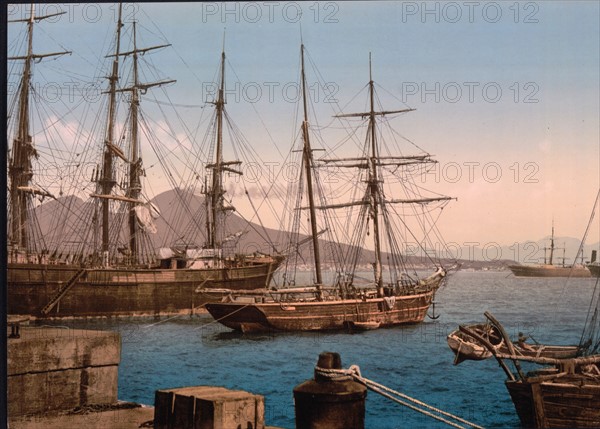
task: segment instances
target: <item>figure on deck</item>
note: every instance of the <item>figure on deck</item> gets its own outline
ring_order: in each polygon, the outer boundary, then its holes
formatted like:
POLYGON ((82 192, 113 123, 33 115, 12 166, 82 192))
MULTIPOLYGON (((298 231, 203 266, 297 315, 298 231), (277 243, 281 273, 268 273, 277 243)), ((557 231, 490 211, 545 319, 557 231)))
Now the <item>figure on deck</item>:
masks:
POLYGON ((524 350, 529 350, 529 351, 533 350, 531 346, 528 344, 526 342, 528 338, 521 332, 518 333, 518 338, 517 342, 519 347, 524 350))

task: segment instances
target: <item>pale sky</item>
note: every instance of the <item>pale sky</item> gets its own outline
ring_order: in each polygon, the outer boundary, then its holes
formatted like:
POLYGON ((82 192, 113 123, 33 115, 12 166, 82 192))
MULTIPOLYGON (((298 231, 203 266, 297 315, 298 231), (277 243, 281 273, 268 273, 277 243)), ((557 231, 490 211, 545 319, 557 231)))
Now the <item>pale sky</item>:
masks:
MULTIPOLYGON (((345 112, 362 111, 365 97, 352 98, 368 83, 368 55, 373 54, 373 79, 388 92, 379 91, 386 110, 409 106, 418 110, 395 120, 393 126, 403 136, 435 156, 440 163, 437 170, 421 179, 422 185, 458 199, 447 206, 438 225, 447 241, 509 244, 525 240, 537 240, 549 234, 553 219, 558 236, 582 237, 600 182, 600 4, 596 1, 568 2, 376 2, 194 3, 125 4, 125 21, 135 17, 140 26, 138 46, 167 43, 173 46, 152 54, 152 64, 160 68, 159 77, 178 81, 166 89, 172 102, 179 105, 179 114, 189 130, 197 129, 207 90, 214 81, 223 44, 227 54, 228 111, 238 126, 269 162, 282 161, 273 143, 285 154, 296 131, 292 84, 297 82, 301 36, 310 57, 345 112)), ((61 9, 67 13, 36 26, 35 52, 73 51, 73 55, 50 63, 43 76, 57 84, 64 97, 74 86, 92 82, 107 66, 106 56, 113 40, 116 6, 109 4, 76 4, 68 5, 43 5, 38 14, 52 14, 61 9)), ((333 112, 324 93, 316 93, 319 125, 329 124, 333 112)), ((8 6, 8 20, 26 17, 25 5, 8 6)), ((14 41, 23 24, 9 24, 9 52, 16 47, 14 41)), ((54 104, 56 116, 64 115, 77 102, 71 100, 54 104)), ((156 175, 153 187, 159 192, 166 182, 156 175)), ((173 121, 176 135, 186 136, 184 131, 173 121)), ((589 241, 600 241, 597 230, 589 241)), ((161 91, 155 98, 165 101, 161 91)), ((11 94, 9 63, 9 101, 11 94)))

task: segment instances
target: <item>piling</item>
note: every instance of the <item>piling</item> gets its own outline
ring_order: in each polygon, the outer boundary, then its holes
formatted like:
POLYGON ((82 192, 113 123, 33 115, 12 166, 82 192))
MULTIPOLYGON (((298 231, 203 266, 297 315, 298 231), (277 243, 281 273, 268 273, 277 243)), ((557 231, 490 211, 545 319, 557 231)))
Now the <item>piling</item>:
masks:
POLYGON ((319 355, 317 366, 315 370, 314 379, 306 381, 295 387, 293 391, 294 395, 296 422, 296 429, 364 429, 365 413, 365 403, 367 390, 365 386, 353 380, 350 376, 342 377, 329 377, 318 369, 342 369, 342 364, 340 354, 332 352, 324 352, 319 355))

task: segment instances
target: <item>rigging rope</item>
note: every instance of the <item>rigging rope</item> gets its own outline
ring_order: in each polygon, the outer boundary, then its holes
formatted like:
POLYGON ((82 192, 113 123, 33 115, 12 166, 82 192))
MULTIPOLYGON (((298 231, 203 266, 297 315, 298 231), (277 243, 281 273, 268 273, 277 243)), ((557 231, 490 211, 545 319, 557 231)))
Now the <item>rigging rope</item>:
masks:
POLYGON ((329 379, 333 381, 343 381, 352 379, 364 385, 369 389, 399 404, 407 407, 456 428, 463 429, 466 427, 447 419, 436 415, 431 412, 426 410, 427 409, 473 428, 480 429, 484 428, 471 422, 420 401, 407 395, 392 389, 366 378, 361 375, 360 368, 356 365, 352 365, 347 369, 328 369, 315 366, 315 372, 321 376, 329 379))

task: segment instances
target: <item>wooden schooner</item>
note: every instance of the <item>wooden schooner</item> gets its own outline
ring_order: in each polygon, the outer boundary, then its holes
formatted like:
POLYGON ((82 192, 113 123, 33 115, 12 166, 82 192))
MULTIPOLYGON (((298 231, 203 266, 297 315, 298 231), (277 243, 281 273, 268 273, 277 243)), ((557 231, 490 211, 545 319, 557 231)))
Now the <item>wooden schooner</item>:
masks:
MULTIPOLYGON (((422 208, 435 202, 442 207, 452 198, 440 195, 426 196, 407 194, 419 187, 406 186, 403 190, 407 195, 403 198, 392 198, 384 184, 384 175, 391 174, 390 182, 400 186, 410 182, 414 166, 435 162, 428 153, 406 156, 392 153, 382 154, 383 143, 380 139, 378 119, 415 110, 410 108, 391 111, 375 110, 376 94, 369 61, 370 80, 368 84, 369 110, 363 113, 339 114, 336 118, 366 120, 367 132, 358 156, 342 159, 314 158, 310 132, 305 64, 305 47, 301 45, 301 84, 303 118, 301 128, 301 147, 294 151, 300 155, 300 179, 293 184, 300 193, 295 198, 295 207, 290 210, 292 221, 291 236, 300 239, 298 229, 301 222, 300 216, 306 215, 309 221, 308 236, 302 243, 310 243, 313 283, 298 286, 296 271, 303 261, 295 261, 293 255, 289 255, 285 263, 284 286, 263 295, 231 294, 223 302, 206 304, 206 308, 215 320, 232 329, 244 332, 277 331, 309 331, 349 329, 368 330, 398 325, 422 322, 434 300, 436 292, 446 279, 447 270, 432 258, 424 258, 434 265, 432 273, 421 276, 414 269, 410 272, 410 258, 405 255, 396 234, 407 226, 393 206, 400 205, 422 208), (349 203, 332 204, 322 192, 323 180, 315 176, 320 168, 334 166, 337 170, 352 169, 352 181, 349 185, 359 198, 349 203), (335 220, 327 215, 331 210, 347 210, 350 244, 344 247, 335 236, 329 242, 329 250, 336 258, 331 262, 335 267, 332 284, 326 284, 322 258, 323 250, 319 235, 334 233, 335 220), (362 283, 357 268, 368 234, 373 238, 373 250, 370 254, 373 279, 362 283)), ((427 224, 424 229, 430 232, 435 230, 435 225, 427 224)), ((427 213, 424 209, 420 214, 427 220, 427 213)))
MULTIPOLYGON (((119 6, 114 52, 108 56, 113 64, 108 78, 106 123, 104 127, 103 148, 100 162, 92 175, 93 191, 88 202, 72 208, 71 200, 58 202, 55 206, 71 215, 76 207, 85 211, 74 216, 80 223, 78 230, 83 236, 75 243, 56 243, 55 250, 45 243, 35 214, 36 198, 53 198, 34 176, 33 164, 37 154, 30 124, 30 108, 33 65, 46 57, 63 55, 68 52, 37 54, 33 52, 33 36, 34 24, 52 16, 36 16, 33 4, 28 18, 17 22, 25 22, 27 26, 27 53, 9 59, 24 62, 15 114, 10 117, 18 120, 10 149, 8 178, 9 186, 8 259, 7 282, 9 314, 30 314, 43 317, 133 315, 158 315, 192 311, 203 303, 197 291, 209 288, 254 289, 267 287, 282 258, 263 254, 239 255, 225 255, 223 249, 229 238, 221 228, 227 211, 232 208, 224 205, 223 173, 233 171, 238 162, 223 161, 224 70, 225 54, 222 55, 220 87, 214 104, 216 129, 215 156, 208 166, 211 185, 205 187, 206 205, 206 242, 195 246, 189 243, 156 251, 149 236, 157 230, 153 222, 160 213, 143 191, 142 180, 144 169, 141 146, 141 96, 151 89, 175 82, 171 79, 142 83, 139 70, 141 57, 167 45, 139 47, 136 41, 136 22, 131 23, 132 46, 127 50, 121 49, 122 18, 119 6), (117 111, 119 98, 127 99, 128 110, 125 121, 129 125, 118 131, 117 111), (123 83, 121 66, 126 60, 131 68, 128 81, 123 83)), ((53 227, 56 236, 69 227, 61 225, 53 227)), ((63 221, 67 216, 57 210, 56 217, 63 221)), ((150 128, 144 128, 146 136, 155 132, 150 128)))

